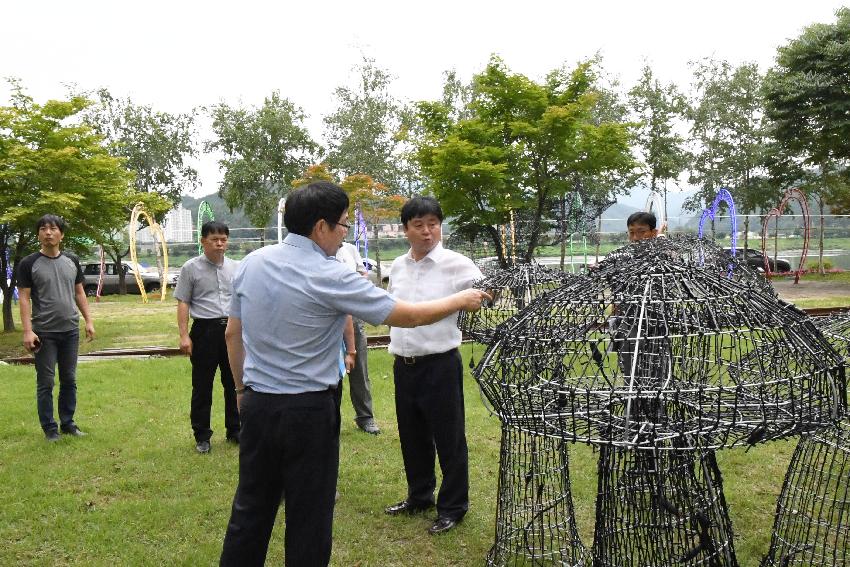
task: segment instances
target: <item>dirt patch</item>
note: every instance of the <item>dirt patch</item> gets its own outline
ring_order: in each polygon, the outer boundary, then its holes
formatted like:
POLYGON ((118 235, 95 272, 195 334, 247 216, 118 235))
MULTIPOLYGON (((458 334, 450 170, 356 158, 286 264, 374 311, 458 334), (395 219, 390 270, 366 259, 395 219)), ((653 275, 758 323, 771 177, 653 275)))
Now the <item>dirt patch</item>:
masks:
POLYGON ((850 296, 850 284, 843 281, 833 281, 810 278, 802 276, 798 284, 794 284, 794 277, 785 277, 773 278, 771 282, 781 298, 792 303, 804 300, 838 298, 845 299, 850 296))

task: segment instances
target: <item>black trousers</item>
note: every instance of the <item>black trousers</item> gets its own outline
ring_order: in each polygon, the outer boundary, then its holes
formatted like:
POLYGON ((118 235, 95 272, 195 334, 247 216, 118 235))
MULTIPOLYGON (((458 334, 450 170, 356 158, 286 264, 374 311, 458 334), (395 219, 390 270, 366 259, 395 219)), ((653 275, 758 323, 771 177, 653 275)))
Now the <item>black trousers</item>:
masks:
POLYGON ((332 522, 339 462, 339 412, 335 390, 288 395, 256 393, 248 389, 242 399, 242 428, 240 437, 239 480, 225 537, 220 563, 224 566, 263 566, 282 495, 285 490, 285 563, 294 567, 323 567, 329 564, 332 544, 332 522))
POLYGON ((395 401, 400 440, 408 488, 408 500, 415 504, 424 505, 433 503, 436 484, 435 456, 439 457, 443 479, 436 502, 438 515, 458 520, 463 517, 468 509, 468 451, 465 433, 465 417, 463 387, 463 371, 461 357, 457 348, 412 364, 406 364, 403 358, 396 357, 394 364, 395 401))
POLYGON ((195 319, 189 334, 193 344, 191 358, 192 368, 192 390, 190 419, 196 442, 207 441, 212 437, 210 422, 214 381, 216 370, 220 368, 220 380, 223 388, 226 436, 231 437, 238 434, 240 429, 240 419, 236 400, 234 380, 229 363, 224 335, 226 324, 222 324, 222 319, 203 320, 195 319))

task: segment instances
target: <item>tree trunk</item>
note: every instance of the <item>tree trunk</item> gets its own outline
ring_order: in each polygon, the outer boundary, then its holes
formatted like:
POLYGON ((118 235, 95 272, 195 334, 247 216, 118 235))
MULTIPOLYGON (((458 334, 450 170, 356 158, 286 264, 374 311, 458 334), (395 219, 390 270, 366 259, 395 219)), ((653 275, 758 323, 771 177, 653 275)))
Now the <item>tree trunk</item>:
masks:
POLYGON ((598 221, 598 227, 596 247, 594 264, 598 264, 600 260, 599 259, 601 241, 602 231, 602 213, 600 213, 598 221))
POLYGON ((111 260, 113 261, 115 272, 118 276, 119 280, 119 295, 127 295, 126 274, 123 268, 123 258, 129 254, 129 249, 128 247, 122 255, 120 252, 113 250, 113 254, 109 254, 111 260))
POLYGON ((566 246, 566 209, 565 204, 566 196, 562 196, 560 201, 561 227, 560 261, 559 265, 561 270, 564 271, 566 246))
POLYGON ((3 318, 3 328, 4 332, 16 331, 12 311, 12 304, 13 300, 12 295, 8 290, 3 290, 3 302, 2 306, 3 318))
POLYGON ((745 214, 744 217, 744 243, 743 248, 745 251, 748 247, 748 243, 749 221, 749 214, 745 214))
POLYGON ((7 280, 6 277, 8 266, 8 234, 5 230, 0 231, 0 262, 0 290, 3 296, 2 310, 3 316, 3 331, 15 331, 14 322, 12 316, 12 290, 14 289, 7 280))
POLYGON ((819 226, 820 230, 819 239, 819 271, 820 275, 825 275, 824 262, 823 258, 824 246, 825 219, 824 218, 824 203, 822 195, 820 192, 817 196, 818 209, 819 215, 819 226))
POLYGON ((17 243, 14 253, 10 254, 12 266, 12 276, 9 283, 6 285, 6 272, 4 271, 2 275, 3 284, 7 286, 3 291, 4 295, 3 300, 3 323, 4 331, 14 331, 15 327, 12 313, 13 291, 17 285, 18 269, 19 264, 23 257, 24 250, 26 249, 27 243, 24 232, 19 232, 17 236, 17 243))
POLYGON ((375 259, 377 282, 378 286, 382 286, 382 275, 380 259, 379 231, 377 223, 373 223, 373 227, 375 239, 374 245, 375 259))
POLYGON ((497 259, 500 267, 505 268, 506 264, 503 252, 501 245, 501 241, 498 227, 494 226, 487 226, 486 231, 489 235, 491 240, 494 244, 494 248, 496 252, 497 259))

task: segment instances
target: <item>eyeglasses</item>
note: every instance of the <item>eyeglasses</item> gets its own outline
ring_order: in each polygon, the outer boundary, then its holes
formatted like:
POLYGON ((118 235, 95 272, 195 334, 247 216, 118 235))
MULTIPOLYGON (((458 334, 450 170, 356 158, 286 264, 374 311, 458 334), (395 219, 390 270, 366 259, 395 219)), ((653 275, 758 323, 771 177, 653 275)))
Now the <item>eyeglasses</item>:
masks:
POLYGON ((336 226, 341 226, 348 230, 350 229, 350 225, 342 222, 338 222, 337 221, 336 226))

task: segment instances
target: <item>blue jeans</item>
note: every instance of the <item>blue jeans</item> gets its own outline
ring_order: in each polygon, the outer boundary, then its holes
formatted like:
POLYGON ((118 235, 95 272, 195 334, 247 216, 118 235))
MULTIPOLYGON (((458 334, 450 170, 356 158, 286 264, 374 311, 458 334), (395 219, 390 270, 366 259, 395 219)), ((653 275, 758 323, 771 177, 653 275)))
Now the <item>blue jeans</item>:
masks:
POLYGON ((76 426, 73 419, 76 407, 76 370, 79 341, 79 329, 65 332, 45 332, 37 333, 42 347, 34 354, 37 380, 37 406, 40 423, 45 433, 59 430, 53 415, 53 391, 55 380, 55 368, 58 362, 60 383, 58 401, 58 408, 60 423, 63 430, 67 430, 76 426))

